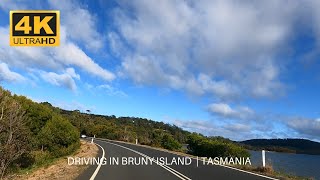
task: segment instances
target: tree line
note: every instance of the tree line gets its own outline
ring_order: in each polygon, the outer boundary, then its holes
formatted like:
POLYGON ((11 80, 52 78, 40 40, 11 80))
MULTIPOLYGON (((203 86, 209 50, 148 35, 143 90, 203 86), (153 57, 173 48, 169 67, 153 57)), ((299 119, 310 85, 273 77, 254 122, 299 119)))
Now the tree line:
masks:
POLYGON ((320 143, 318 142, 313 141, 305 139, 251 139, 253 140, 248 140, 240 142, 242 144, 248 149, 253 150, 262 150, 262 149, 270 151, 282 152, 291 153, 304 154, 308 154, 319 155, 320 153, 320 143))
POLYGON ((191 133, 173 125, 142 118, 132 117, 122 117, 97 115, 81 112, 78 110, 68 111, 53 107, 48 103, 44 103, 53 108, 63 116, 68 119, 69 119, 72 124, 77 127, 82 134, 115 140, 130 142, 134 143, 136 138, 140 144, 163 148, 178 151, 182 151, 194 155, 206 157, 249 157, 250 155, 248 151, 242 146, 237 143, 222 137, 209 137, 196 133, 191 133))

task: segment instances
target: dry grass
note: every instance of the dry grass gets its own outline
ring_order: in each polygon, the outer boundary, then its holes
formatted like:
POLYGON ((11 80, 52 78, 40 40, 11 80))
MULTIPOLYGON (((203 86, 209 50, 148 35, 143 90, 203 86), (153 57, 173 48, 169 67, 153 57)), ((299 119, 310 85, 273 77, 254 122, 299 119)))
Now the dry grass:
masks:
POLYGON ((236 168, 252 172, 267 176, 276 178, 282 180, 314 180, 314 178, 310 178, 297 176, 292 175, 281 172, 275 171, 272 166, 273 165, 266 165, 266 167, 258 166, 259 167, 247 166, 235 166, 236 168))
MULTIPOLYGON (((32 170, 32 172, 20 175, 17 175, 9 177, 10 179, 19 180, 70 180, 74 179, 82 173, 88 166, 82 166, 68 165, 67 156, 56 161, 52 164, 46 167, 41 167, 37 169, 32 170)), ((98 148, 97 146, 86 141, 81 140, 81 144, 80 148, 77 152, 72 155, 72 157, 96 157, 96 156, 98 152, 98 148)))

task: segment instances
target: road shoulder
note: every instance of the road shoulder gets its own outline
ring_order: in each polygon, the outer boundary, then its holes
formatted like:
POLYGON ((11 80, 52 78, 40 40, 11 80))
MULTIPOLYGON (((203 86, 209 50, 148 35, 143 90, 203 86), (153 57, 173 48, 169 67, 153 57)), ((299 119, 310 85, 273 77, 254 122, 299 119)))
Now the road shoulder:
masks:
MULTIPOLYGON (((63 179, 68 180, 75 179, 84 171, 90 166, 86 165, 68 165, 68 159, 69 155, 56 161, 52 164, 50 166, 44 167, 39 168, 28 174, 18 175, 12 179, 19 180, 25 179, 30 180, 42 180, 63 179)), ((87 141, 81 140, 81 145, 79 150, 74 154, 69 157, 96 157, 98 153, 99 148, 94 144, 91 144, 91 143, 87 141)))

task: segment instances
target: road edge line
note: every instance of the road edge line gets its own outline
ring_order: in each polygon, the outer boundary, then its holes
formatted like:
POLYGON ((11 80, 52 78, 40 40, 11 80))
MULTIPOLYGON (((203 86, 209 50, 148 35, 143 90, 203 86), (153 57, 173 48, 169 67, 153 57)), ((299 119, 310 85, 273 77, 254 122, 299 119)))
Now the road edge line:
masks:
MULTIPOLYGON (((98 166, 90 178, 90 180, 94 180, 99 171, 101 167, 102 163, 100 162, 98 165, 98 166)), ((102 161, 102 158, 105 158, 105 152, 104 148, 100 145, 96 143, 93 143, 99 146, 102 150, 103 151, 101 159, 102 161)))
POLYGON ((229 166, 221 165, 217 165, 219 166, 231 169, 242 172, 258 176, 263 177, 269 179, 275 180, 279 180, 279 179, 263 175, 254 173, 249 171, 247 171, 233 167, 229 166))

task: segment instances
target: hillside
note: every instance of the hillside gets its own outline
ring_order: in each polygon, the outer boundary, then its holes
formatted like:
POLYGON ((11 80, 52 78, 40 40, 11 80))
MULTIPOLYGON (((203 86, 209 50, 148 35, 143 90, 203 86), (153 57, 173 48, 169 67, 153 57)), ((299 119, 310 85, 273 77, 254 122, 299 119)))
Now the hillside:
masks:
POLYGON ((79 110, 69 111, 51 106, 52 105, 46 102, 41 104, 43 104, 60 114, 67 119, 83 134, 90 136, 96 135, 98 137, 135 143, 136 138, 140 144, 164 148, 170 150, 183 151, 198 156, 209 157, 224 156, 222 157, 235 156, 244 157, 249 156, 247 150, 230 140, 222 137, 208 137, 201 134, 188 132, 174 125, 164 123, 142 118, 132 117, 117 117, 113 115, 109 116, 105 115, 99 115, 91 114, 89 110, 85 113, 81 113, 79 110), (182 148, 182 144, 188 144, 188 149, 182 148))
POLYGON ((320 153, 320 143, 309 140, 303 139, 251 139, 253 140, 248 140, 240 142, 240 144, 243 144, 247 149, 254 150, 260 150, 264 149, 269 151, 284 152, 294 153, 303 154, 315 154, 319 155, 320 153))
POLYGON ((109 139, 119 140, 129 142, 135 142, 135 139, 138 139, 139 143, 144 145, 157 146, 161 147, 162 140, 163 136, 169 136, 179 143, 185 143, 190 132, 185 131, 178 127, 174 125, 168 124, 161 122, 154 121, 147 119, 135 117, 117 117, 113 115, 99 115, 88 113, 83 113, 78 110, 70 111, 51 106, 52 105, 46 102, 41 104, 45 105, 61 115, 67 119, 83 134, 90 136, 96 135, 97 137, 101 137, 109 139))

